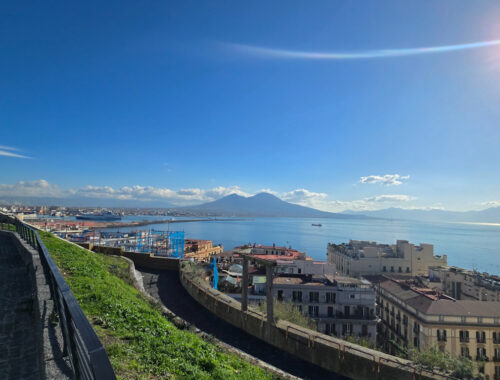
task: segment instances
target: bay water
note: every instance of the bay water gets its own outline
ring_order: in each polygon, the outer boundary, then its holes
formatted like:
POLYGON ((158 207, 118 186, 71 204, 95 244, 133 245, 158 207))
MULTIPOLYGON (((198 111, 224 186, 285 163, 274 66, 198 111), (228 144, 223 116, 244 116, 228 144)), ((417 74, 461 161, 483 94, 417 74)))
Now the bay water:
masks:
MULTIPOLYGON (((360 219, 345 220, 341 219, 275 218, 253 218, 255 219, 216 221, 205 221, 163 224, 153 224, 139 227, 119 228, 123 232, 139 229, 148 229, 178 231, 185 231, 185 237, 212 240, 214 244, 222 244, 225 250, 247 243, 286 245, 305 252, 315 260, 326 260, 327 244, 347 242, 351 239, 356 240, 368 240, 383 243, 393 244, 398 240, 407 240, 415 244, 426 243, 433 244, 435 254, 448 254, 448 264, 470 269, 475 269, 493 274, 500 275, 500 225, 443 223, 412 221, 406 220, 360 219), (311 225, 322 224, 321 228, 311 225)), ((125 216, 122 221, 166 219, 166 217, 146 216, 125 216)), ((184 219, 175 217, 176 221, 184 219)))

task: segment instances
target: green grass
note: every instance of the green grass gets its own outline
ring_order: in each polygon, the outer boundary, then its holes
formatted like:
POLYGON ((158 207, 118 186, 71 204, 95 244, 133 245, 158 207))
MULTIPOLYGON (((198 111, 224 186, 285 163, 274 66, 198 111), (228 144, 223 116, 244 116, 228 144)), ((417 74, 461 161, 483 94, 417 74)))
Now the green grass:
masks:
POLYGON ((16 231, 15 225, 6 223, 0 223, 0 230, 11 231, 16 231))
POLYGON ((91 252, 60 240, 49 233, 39 232, 43 241, 105 347, 117 377, 125 379, 148 379, 171 378, 194 379, 269 379, 273 376, 262 369, 247 362, 235 355, 228 353, 218 346, 208 342, 188 330, 180 330, 164 317, 157 306, 147 301, 130 283, 128 275, 128 264, 125 260, 91 252))

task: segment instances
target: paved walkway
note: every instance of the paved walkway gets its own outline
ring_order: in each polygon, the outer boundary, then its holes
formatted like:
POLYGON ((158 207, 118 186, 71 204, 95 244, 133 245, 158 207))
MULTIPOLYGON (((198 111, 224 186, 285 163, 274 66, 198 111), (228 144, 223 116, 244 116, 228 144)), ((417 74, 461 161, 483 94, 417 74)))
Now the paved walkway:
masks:
POLYGON ((34 291, 31 278, 28 274, 28 268, 24 263, 17 251, 10 236, 0 235, 0 379, 39 379, 43 377, 42 372, 41 357, 39 349, 37 323, 32 295, 34 291))
POLYGON ((136 269, 143 275, 144 285, 147 292, 160 301, 175 314, 205 332, 214 336, 221 341, 295 376, 308 379, 344 379, 343 377, 333 374, 278 349, 248 334, 219 318, 199 304, 189 295, 180 282, 178 272, 172 271, 156 271, 137 267, 136 269))

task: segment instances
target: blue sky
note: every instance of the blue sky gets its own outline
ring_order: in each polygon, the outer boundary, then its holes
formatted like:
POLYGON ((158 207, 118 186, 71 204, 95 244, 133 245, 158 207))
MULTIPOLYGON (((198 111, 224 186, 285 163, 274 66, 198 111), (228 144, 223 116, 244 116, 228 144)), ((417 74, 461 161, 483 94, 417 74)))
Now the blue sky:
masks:
POLYGON ((71 196, 150 200, 179 204, 200 203, 235 191, 245 195, 268 189, 284 199, 326 210, 431 207, 461 210, 500 205, 500 45, 427 54, 356 59, 314 59, 303 53, 334 53, 363 54, 374 51, 457 45, 500 39, 500 3, 493 1, 314 1, 283 1, 81 2, 11 2, 0 5, 0 85, 0 198, 15 195, 71 196))

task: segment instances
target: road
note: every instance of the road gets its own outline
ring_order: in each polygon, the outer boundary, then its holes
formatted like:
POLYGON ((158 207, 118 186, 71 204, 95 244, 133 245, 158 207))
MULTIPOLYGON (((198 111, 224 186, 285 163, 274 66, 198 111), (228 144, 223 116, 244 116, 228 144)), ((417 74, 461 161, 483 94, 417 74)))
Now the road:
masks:
POLYGON ((183 287, 179 279, 178 272, 172 271, 158 271, 137 267, 136 269, 142 274, 145 288, 147 292, 160 301, 169 309, 178 316, 206 333, 212 335, 221 341, 286 372, 298 377, 308 379, 346 379, 340 375, 334 374, 280 350, 250 335, 217 317, 194 300, 183 287))

